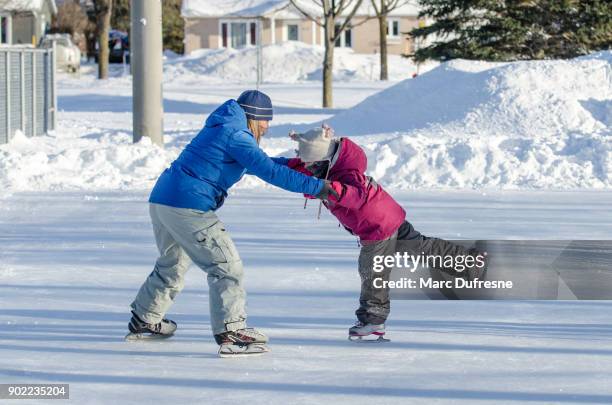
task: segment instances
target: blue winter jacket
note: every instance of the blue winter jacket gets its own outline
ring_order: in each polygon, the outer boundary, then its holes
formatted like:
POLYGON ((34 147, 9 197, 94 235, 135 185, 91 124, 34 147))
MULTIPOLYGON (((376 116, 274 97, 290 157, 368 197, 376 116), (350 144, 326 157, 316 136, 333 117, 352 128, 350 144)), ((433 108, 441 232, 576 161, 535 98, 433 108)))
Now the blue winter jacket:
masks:
POLYGON ((151 193, 149 202, 173 207, 195 209, 205 211, 218 209, 223 203, 229 188, 239 181, 246 172, 257 176, 265 181, 288 191, 316 195, 323 187, 323 181, 302 174, 286 167, 287 158, 270 158, 260 148, 247 126, 246 114, 235 100, 228 100, 214 111, 207 119, 204 127, 199 133, 185 148, 176 160, 161 175, 151 193))

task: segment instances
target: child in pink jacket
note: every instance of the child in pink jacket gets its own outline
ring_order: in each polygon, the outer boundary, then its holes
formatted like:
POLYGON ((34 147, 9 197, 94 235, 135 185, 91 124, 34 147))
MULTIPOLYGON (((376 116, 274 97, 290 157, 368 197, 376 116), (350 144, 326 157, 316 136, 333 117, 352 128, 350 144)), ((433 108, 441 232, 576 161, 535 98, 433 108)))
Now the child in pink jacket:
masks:
MULTIPOLYGON (((421 234, 407 221, 404 209, 372 178, 365 175, 367 160, 364 151, 348 138, 335 139, 331 128, 324 126, 301 134, 291 133, 290 137, 299 143, 298 158, 289 159, 286 163, 290 168, 331 182, 339 197, 332 196, 323 203, 345 228, 359 238, 361 246, 358 265, 361 283, 360 305, 356 311, 357 323, 349 329, 349 339, 373 335, 382 339, 385 333, 385 323, 390 311, 389 288, 376 288, 373 282, 375 277, 388 281, 391 269, 386 269, 380 273, 373 271, 374 257, 384 255, 395 255, 398 249, 405 249, 409 246, 413 253, 429 255, 475 256, 481 253, 473 249, 468 249, 441 239, 427 237, 421 234)), ((481 267, 474 267, 467 270, 462 276, 469 279, 482 278, 486 269, 486 264, 481 267)), ((439 267, 440 270, 457 274, 453 268, 439 267)))

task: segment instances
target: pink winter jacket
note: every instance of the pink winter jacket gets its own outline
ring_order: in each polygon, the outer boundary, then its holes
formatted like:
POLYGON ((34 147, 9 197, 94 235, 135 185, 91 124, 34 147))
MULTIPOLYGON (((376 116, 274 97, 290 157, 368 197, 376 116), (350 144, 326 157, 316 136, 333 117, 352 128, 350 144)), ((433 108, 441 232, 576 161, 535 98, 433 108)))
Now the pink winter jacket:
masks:
POLYGON ((364 174, 367 167, 367 159, 363 149, 347 138, 341 138, 339 148, 332 160, 327 179, 331 181, 336 181, 342 184, 342 192, 340 197, 336 202, 329 201, 324 204, 344 227, 352 233, 358 236, 363 243, 385 240, 395 232, 405 220, 405 211, 382 187, 364 174))

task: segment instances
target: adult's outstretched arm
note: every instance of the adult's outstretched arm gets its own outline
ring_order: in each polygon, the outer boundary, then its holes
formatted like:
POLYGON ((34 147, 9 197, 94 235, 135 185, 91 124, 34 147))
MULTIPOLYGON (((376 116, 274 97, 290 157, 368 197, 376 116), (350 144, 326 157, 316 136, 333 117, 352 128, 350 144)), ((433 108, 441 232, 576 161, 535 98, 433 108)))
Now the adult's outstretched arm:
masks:
POLYGON ((245 131, 236 131, 230 138, 228 144, 228 153, 238 162, 247 169, 248 173, 252 174, 271 184, 289 191, 306 194, 317 195, 323 186, 323 181, 315 178, 304 175, 293 170, 282 164, 275 163, 259 146, 252 135, 245 131))

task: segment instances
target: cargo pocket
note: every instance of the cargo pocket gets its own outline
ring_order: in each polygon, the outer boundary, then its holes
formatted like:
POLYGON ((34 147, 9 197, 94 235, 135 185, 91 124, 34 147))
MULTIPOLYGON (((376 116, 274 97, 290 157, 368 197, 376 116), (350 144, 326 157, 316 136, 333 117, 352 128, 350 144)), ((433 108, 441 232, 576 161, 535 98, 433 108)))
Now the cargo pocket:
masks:
POLYGON ((221 263, 234 262, 240 260, 238 253, 234 245, 226 231, 224 223, 217 222, 208 228, 196 232, 195 236, 198 243, 209 250, 214 262, 221 263))

